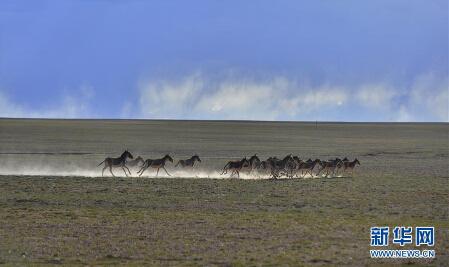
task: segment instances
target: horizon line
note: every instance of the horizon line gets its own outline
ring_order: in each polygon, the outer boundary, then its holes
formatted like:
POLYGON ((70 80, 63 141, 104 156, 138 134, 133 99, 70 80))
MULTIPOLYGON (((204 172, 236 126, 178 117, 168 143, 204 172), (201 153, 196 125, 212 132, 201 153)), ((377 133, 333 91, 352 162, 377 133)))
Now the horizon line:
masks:
POLYGON ((258 123, 256 122, 265 123, 307 123, 314 124, 323 123, 327 124, 331 123, 354 124, 449 124, 449 121, 406 121, 402 122, 400 121, 396 122, 390 121, 346 121, 306 120, 302 121, 298 120, 248 120, 228 119, 230 120, 222 119, 185 119, 143 118, 48 118, 44 117, 40 118, 24 117, 0 117, 0 120, 58 120, 87 121, 160 121, 183 122, 237 122, 258 123))

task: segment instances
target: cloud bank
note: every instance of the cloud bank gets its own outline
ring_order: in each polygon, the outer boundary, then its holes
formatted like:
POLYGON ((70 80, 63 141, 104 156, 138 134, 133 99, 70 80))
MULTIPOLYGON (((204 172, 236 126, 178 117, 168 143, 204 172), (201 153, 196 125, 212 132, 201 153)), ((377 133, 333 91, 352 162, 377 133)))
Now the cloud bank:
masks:
MULTIPOLYGON (((279 76, 267 77, 263 79, 241 78, 227 78, 213 79, 199 72, 179 78, 167 80, 156 79, 142 80, 132 98, 124 101, 117 114, 109 114, 104 118, 177 119, 243 120, 339 121, 417 122, 426 121, 449 122, 448 77, 429 73, 418 76, 409 86, 397 87, 388 82, 368 83, 349 87, 342 85, 327 83, 312 86, 295 79, 279 76)), ((95 98, 95 90, 89 86, 81 86, 80 88, 64 95, 59 99, 55 99, 54 105, 43 108, 32 108, 22 103, 13 102, 0 88, 0 117, 25 118, 100 118, 97 106, 93 105, 95 98)))
POLYGON ((351 121, 448 121, 448 80, 446 76, 442 78, 432 73, 419 76, 409 87, 396 87, 386 82, 365 84, 351 87, 347 87, 340 85, 324 84, 317 86, 304 85, 293 79, 289 79, 281 76, 263 80, 247 79, 225 79, 217 81, 208 79, 199 73, 195 73, 174 81, 162 80, 151 80, 139 83, 139 101, 136 112, 142 118, 181 119, 213 119, 236 120, 298 120, 303 121, 326 120, 351 121))

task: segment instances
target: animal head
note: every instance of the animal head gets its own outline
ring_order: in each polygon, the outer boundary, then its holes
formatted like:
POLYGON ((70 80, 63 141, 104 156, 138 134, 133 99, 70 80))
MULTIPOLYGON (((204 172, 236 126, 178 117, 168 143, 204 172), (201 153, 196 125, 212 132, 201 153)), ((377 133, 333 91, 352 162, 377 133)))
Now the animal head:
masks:
POLYGON ((347 157, 346 157, 341 161, 346 162, 348 162, 349 161, 347 157))
POLYGON ((164 157, 164 159, 169 161, 173 163, 173 158, 168 154, 167 153, 164 157))
POLYGON ((242 166, 245 166, 243 167, 249 166, 249 162, 247 158, 246 157, 241 160, 242 166))
POLYGON ((258 154, 254 154, 249 160, 251 162, 260 162, 260 160, 257 155, 258 154))
POLYGON ((133 159, 133 155, 127 150, 126 150, 122 153, 121 157, 126 158, 124 159, 128 158, 133 159))
POLYGON ((197 154, 195 154, 192 158, 194 160, 198 160, 196 161, 201 162, 201 160, 197 154))
POLYGON ((290 154, 286 156, 285 156, 283 160, 291 160, 292 159, 292 155, 290 154))
POLYGON ((312 161, 311 162, 311 163, 318 164, 322 165, 325 164, 325 161, 321 161, 320 159, 316 159, 312 161))

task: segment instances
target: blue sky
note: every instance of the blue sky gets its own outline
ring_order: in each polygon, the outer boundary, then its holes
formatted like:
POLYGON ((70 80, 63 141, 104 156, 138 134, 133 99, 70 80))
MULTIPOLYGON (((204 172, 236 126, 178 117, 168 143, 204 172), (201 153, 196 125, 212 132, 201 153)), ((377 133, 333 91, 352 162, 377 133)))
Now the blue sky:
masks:
POLYGON ((34 1, 6 0, 0 1, 0 117, 104 118, 237 119, 272 120, 386 121, 448 121, 448 1, 397 0, 359 1, 284 1, 201 1, 77 0, 34 1))

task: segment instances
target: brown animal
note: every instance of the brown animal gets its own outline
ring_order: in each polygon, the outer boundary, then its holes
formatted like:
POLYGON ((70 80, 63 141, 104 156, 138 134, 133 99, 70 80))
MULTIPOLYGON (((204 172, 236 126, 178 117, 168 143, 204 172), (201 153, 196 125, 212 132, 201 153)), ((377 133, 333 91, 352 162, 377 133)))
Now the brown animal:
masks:
POLYGON ((232 170, 231 176, 235 173, 236 173, 239 179, 239 173, 243 167, 245 167, 249 166, 249 162, 246 158, 246 157, 239 161, 229 161, 223 168, 221 175, 226 174, 228 170, 232 170))
POLYGON ((344 165, 343 169, 344 168, 343 172, 347 172, 345 171, 349 170, 351 174, 351 178, 353 175, 354 169, 357 164, 360 165, 360 163, 358 159, 356 158, 354 161, 350 162, 351 161, 345 162, 344 161, 344 165))
POLYGON ((168 154, 163 157, 164 158, 158 159, 147 159, 142 167, 139 171, 138 173, 140 173, 139 176, 140 176, 144 173, 145 169, 146 171, 149 167, 157 169, 156 178, 158 175, 159 169, 162 168, 167 174, 167 175, 171 176, 167 171, 165 168, 166 161, 169 161, 173 163, 173 158, 171 158, 168 154))

